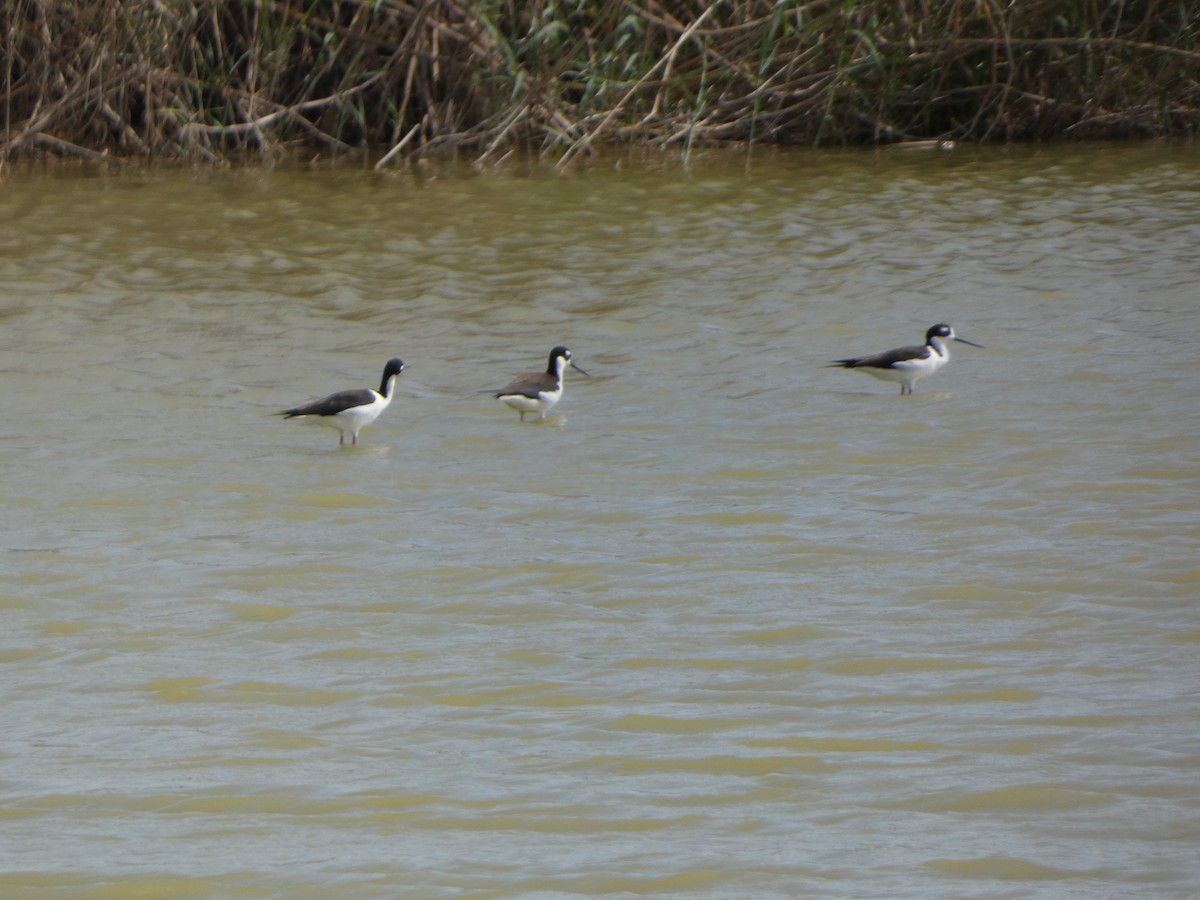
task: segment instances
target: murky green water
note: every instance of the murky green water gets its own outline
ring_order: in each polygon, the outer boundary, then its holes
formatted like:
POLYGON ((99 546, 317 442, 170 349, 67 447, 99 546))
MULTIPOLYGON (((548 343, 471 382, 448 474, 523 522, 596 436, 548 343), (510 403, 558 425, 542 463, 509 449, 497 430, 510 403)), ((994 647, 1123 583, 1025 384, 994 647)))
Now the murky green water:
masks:
POLYGON ((21 896, 921 898, 1193 897, 1200 882, 1200 553, 1200 157, 1190 145, 1069 148, 702 158, 691 168, 603 165, 583 174, 479 174, 434 166, 418 175, 280 171, 16 176, 0 188, 0 504, 0 685, 0 892, 21 896), (281 421, 270 413, 340 388, 373 385, 392 355, 409 363, 397 400, 354 449, 338 449, 336 432, 281 421), (986 350, 955 345, 953 362, 910 396, 825 361, 912 342, 943 319, 986 350), (594 377, 572 375, 548 422, 526 424, 483 392, 541 364, 560 341, 594 377))

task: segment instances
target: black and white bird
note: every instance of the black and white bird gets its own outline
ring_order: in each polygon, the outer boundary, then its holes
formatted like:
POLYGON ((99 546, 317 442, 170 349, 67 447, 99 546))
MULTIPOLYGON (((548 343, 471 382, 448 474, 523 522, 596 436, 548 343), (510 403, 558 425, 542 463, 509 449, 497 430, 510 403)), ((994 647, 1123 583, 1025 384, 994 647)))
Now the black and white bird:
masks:
POLYGON ((339 446, 344 445, 347 431, 351 434, 352 444, 356 445, 360 430, 375 421, 389 405, 393 397, 396 380, 406 367, 400 358, 393 358, 385 365, 379 390, 368 388, 341 391, 311 403, 280 412, 287 419, 302 418, 339 430, 340 435, 339 446))
POLYGON ((563 391, 563 375, 568 365, 585 375, 589 374, 573 362, 571 352, 566 346, 558 345, 550 353, 546 372, 521 374, 503 389, 495 393, 495 397, 519 412, 522 422, 527 413, 537 413, 540 419, 544 419, 546 414, 561 398, 563 391))
POLYGON ((829 366, 860 370, 878 379, 900 383, 900 395, 912 394, 914 384, 919 380, 939 370, 949 361, 950 356, 947 342, 952 340, 982 348, 980 345, 955 335, 953 328, 949 324, 941 323, 928 328, 925 344, 894 349, 872 355, 833 361, 829 366))

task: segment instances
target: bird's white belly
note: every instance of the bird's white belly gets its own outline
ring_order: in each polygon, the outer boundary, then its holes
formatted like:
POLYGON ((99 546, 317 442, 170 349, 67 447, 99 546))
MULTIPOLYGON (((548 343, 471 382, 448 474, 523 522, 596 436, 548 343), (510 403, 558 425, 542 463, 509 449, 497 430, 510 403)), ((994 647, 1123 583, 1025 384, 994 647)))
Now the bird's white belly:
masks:
POLYGON ((503 395, 500 399, 512 409, 525 413, 537 413, 543 416, 558 400, 562 392, 543 392, 536 398, 518 394, 508 395, 503 395))
POLYGON ((911 384, 935 372, 944 362, 940 357, 934 356, 927 359, 907 361, 895 363, 889 368, 861 367, 860 371, 864 371, 878 379, 904 384, 911 384))
POLYGON ((371 423, 379 416, 383 409, 382 404, 374 403, 366 406, 356 407, 345 410, 333 418, 342 420, 341 427, 356 431, 361 428, 371 423))

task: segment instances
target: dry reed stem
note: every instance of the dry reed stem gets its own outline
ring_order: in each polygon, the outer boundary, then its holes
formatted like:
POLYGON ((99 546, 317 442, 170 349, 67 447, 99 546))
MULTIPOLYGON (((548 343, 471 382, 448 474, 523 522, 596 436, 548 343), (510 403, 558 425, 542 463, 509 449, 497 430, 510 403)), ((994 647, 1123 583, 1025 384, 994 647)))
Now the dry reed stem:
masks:
POLYGON ((1 3, 3 122, 0 164, 21 157, 229 159, 248 153, 280 156, 296 145, 315 146, 329 153, 378 152, 380 168, 417 154, 470 152, 483 164, 520 150, 556 157, 560 166, 616 142, 657 146, 771 142, 782 144, 847 143, 908 139, 994 140, 1194 134, 1200 126, 1200 7, 1185 3, 1097 4, 1088 0, 1037 0, 1015 5, 993 0, 680 0, 562 0, 533 4, 515 0, 267 0, 250 4, 203 0, 177 4, 158 0, 7 0, 1 3))

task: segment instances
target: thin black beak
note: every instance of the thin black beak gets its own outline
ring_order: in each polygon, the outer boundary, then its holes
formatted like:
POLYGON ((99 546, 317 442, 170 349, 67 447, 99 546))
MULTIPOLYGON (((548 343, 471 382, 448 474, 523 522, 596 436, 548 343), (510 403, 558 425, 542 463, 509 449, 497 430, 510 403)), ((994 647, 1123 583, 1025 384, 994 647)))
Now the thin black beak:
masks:
POLYGON ((955 337, 954 340, 958 342, 964 343, 978 348, 984 349, 983 345, 978 344, 963 338, 959 337, 955 337))
POLYGON ((590 377, 589 373, 588 373, 577 365, 576 365, 574 361, 570 361, 570 366, 584 375, 590 377))

